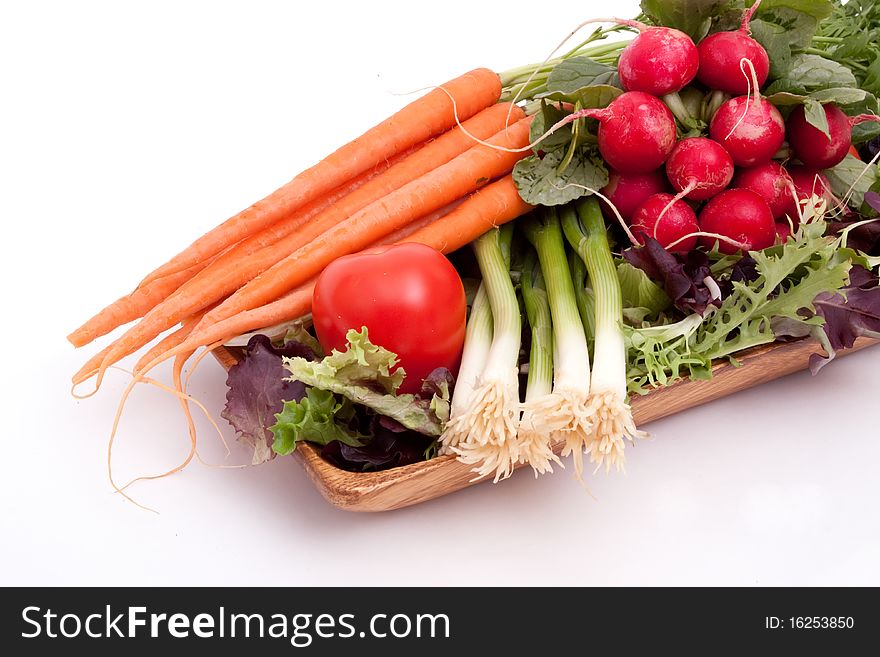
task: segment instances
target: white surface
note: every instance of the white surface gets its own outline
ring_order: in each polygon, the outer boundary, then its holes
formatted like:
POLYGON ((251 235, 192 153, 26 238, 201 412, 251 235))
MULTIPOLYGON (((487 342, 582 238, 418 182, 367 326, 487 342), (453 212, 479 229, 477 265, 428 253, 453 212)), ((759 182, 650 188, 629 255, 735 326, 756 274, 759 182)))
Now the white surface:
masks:
MULTIPOLYGON (((293 174, 400 106, 405 99, 391 95, 442 81, 479 64, 499 70, 542 58, 579 19, 612 11, 634 16, 635 2, 569 4, 572 12, 518 11, 509 3, 449 2, 427 14, 413 2, 377 3, 5 3, 0 18, 0 131, 0 211, 3 221, 4 361, 1 391, 5 464, 0 482, 0 584, 741 584, 880 584, 880 484, 876 473, 880 456, 876 415, 880 348, 835 363, 815 379, 802 373, 650 426, 655 439, 629 451, 629 476, 590 476, 592 499, 567 471, 537 480, 524 471, 499 486, 488 484, 411 509, 380 515, 352 515, 328 506, 289 457, 259 468, 215 469, 196 464, 164 481, 137 484, 130 493, 162 514, 144 513, 111 493, 105 470, 106 440, 125 374, 112 373, 98 397, 77 402, 68 395, 68 378, 94 348, 74 352, 63 335, 193 238, 289 179, 293 174)), ((185 429, 176 399, 146 388, 132 398, 122 424, 115 464, 119 480, 172 467, 187 452, 185 429)), ((223 406, 225 376, 215 362, 205 362, 190 387, 216 417, 223 406)), ((204 458, 221 462, 224 453, 208 424, 200 422, 204 458)), ((247 462, 246 452, 234 445, 228 463, 247 462)))

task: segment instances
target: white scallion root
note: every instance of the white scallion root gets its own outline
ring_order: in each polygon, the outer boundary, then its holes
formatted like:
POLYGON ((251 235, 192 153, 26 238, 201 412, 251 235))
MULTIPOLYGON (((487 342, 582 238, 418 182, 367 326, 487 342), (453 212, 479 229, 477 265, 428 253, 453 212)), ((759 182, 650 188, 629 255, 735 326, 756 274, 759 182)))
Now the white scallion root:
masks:
POLYGON ((535 416, 540 417, 544 428, 549 434, 551 443, 558 440, 565 441, 561 454, 564 458, 572 453, 577 477, 581 479, 583 468, 582 454, 588 449, 593 431, 593 417, 594 410, 591 406, 589 396, 582 391, 574 389, 557 389, 550 394, 531 403, 529 408, 535 416))
POLYGON ((553 473, 552 462, 564 467, 560 459, 553 451, 553 430, 543 419, 540 409, 536 409, 536 401, 540 404, 542 399, 524 403, 517 439, 519 451, 519 462, 530 465, 535 473, 536 478, 540 474, 553 473))
POLYGON ((607 473, 614 467, 619 471, 625 470, 625 451, 626 442, 634 443, 636 438, 643 439, 647 437, 646 433, 637 429, 632 416, 631 408, 618 393, 610 391, 591 394, 591 405, 593 409, 593 430, 588 447, 591 463, 595 463, 597 471, 604 465, 607 473))
POLYGON ((478 476, 474 479, 480 479, 494 474, 494 483, 510 476, 520 456, 517 434, 519 423, 519 405, 516 369, 507 380, 491 380, 477 385, 472 402, 467 411, 453 422, 457 430, 458 443, 452 446, 453 438, 447 441, 450 450, 464 463, 475 466, 473 470, 478 476))

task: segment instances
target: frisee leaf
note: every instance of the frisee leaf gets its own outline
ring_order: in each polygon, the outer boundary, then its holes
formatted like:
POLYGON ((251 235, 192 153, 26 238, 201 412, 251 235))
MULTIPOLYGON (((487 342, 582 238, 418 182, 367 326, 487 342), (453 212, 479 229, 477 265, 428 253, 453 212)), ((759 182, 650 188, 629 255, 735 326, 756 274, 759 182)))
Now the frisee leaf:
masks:
POLYGON ((630 389, 643 392, 645 386, 664 385, 684 376, 703 377, 710 375, 713 360, 727 357, 742 350, 774 341, 776 337, 773 328, 773 318, 786 318, 813 325, 820 325, 822 319, 808 316, 814 309, 814 300, 821 294, 834 293, 846 284, 851 264, 850 260, 837 257, 836 239, 825 236, 826 225, 823 220, 803 224, 789 241, 781 245, 750 254, 756 264, 757 278, 749 283, 734 281, 731 291, 718 308, 710 311, 704 319, 694 314, 677 325, 631 330, 628 334, 630 389))

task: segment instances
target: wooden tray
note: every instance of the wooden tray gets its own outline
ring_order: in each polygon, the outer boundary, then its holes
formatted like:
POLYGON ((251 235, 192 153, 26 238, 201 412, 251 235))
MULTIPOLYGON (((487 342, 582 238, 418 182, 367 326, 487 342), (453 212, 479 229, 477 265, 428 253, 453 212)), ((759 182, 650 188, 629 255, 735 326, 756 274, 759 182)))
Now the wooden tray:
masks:
MULTIPOLYGON (((322 459, 317 449, 307 444, 300 444, 294 454, 323 496, 336 507, 349 511, 372 512, 397 509, 427 501, 491 479, 472 482, 473 474, 470 467, 459 462, 452 456, 440 456, 431 460, 379 472, 355 473, 341 470, 322 459)), ((714 377, 710 380, 691 381, 682 380, 668 387, 631 399, 636 423, 640 426, 702 404, 807 368, 810 355, 821 352, 821 347, 812 339, 757 347, 737 357, 742 366, 736 367, 725 361, 713 367, 714 377)), ((215 357, 227 369, 237 362, 235 353, 222 347, 215 350, 215 357)), ((878 343, 874 340, 859 339, 853 348, 839 353, 840 357, 878 343)))

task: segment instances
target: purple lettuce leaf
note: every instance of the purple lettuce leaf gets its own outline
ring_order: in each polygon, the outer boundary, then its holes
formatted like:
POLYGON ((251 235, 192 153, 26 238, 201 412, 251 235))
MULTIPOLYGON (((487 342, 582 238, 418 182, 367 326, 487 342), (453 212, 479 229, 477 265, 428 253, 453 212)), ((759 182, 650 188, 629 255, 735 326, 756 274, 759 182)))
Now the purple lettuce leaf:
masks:
POLYGON ((337 467, 349 471, 357 472, 381 470, 402 466, 425 460, 426 452, 434 442, 434 438, 409 430, 389 418, 374 415, 371 427, 373 437, 367 444, 360 446, 351 446, 336 440, 321 448, 321 456, 337 467))
MULTIPOLYGON (((880 221, 879 222, 865 223, 850 230, 847 237, 847 246, 871 255, 880 254, 880 221)), ((855 222, 863 222, 863 217, 855 215, 852 221, 842 222, 833 222, 829 224, 829 234, 837 235, 855 222)), ((880 195, 869 193, 866 197, 866 202, 871 194, 875 196, 876 209, 880 212, 880 195)))
POLYGON ((880 194, 874 191, 868 191, 865 196, 865 201, 871 208, 880 213, 880 194))
POLYGON ((696 313, 704 315, 709 305, 716 303, 710 290, 703 281, 711 275, 708 257, 700 251, 691 251, 685 256, 677 256, 668 251, 654 238, 647 237, 644 246, 629 248, 623 252, 624 259, 632 265, 642 270, 653 280, 661 284, 676 308, 685 314, 696 313))
POLYGON ((220 415, 235 428, 239 439, 254 450, 252 462, 256 464, 272 459, 275 455, 271 448, 274 437, 266 428, 275 424, 275 414, 282 411, 284 401, 300 401, 305 394, 305 387, 302 383, 283 380, 290 374, 282 367, 282 357, 301 357, 314 360, 316 355, 309 347, 291 340, 280 347, 274 346, 269 338, 263 335, 256 335, 249 340, 243 358, 229 370, 227 378, 227 403, 220 415))
POLYGON ((864 336, 880 338, 880 286, 876 275, 860 266, 854 266, 850 273, 850 284, 838 293, 824 293, 819 295, 814 303, 817 313, 823 317, 825 322, 823 329, 827 340, 826 350, 830 348, 827 357, 816 353, 811 357, 810 366, 814 374, 835 357, 836 351, 852 347, 857 338, 864 336))

